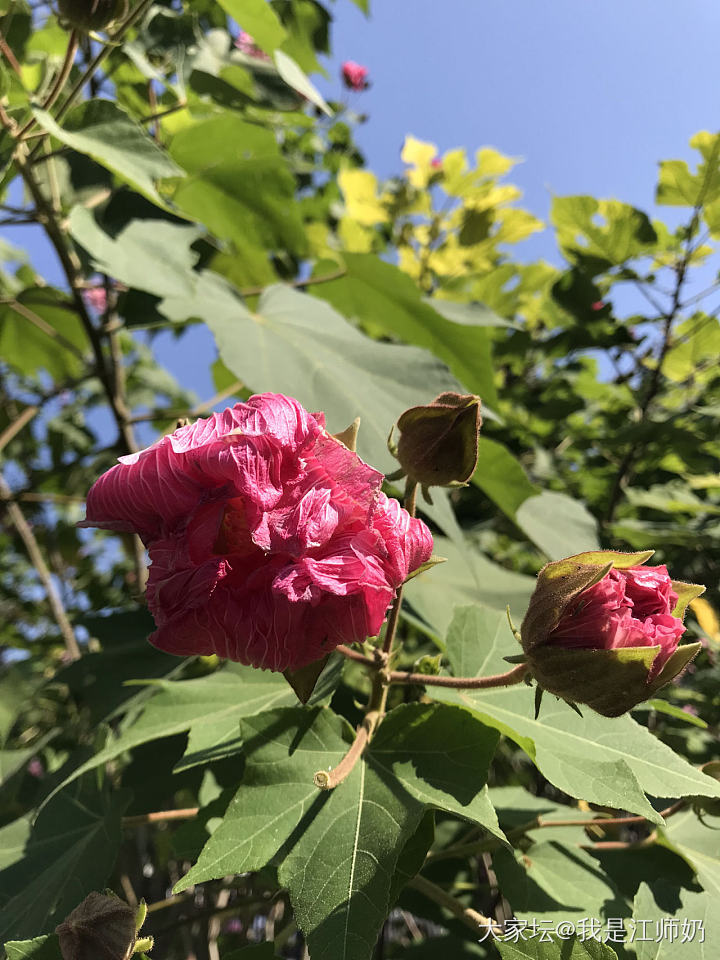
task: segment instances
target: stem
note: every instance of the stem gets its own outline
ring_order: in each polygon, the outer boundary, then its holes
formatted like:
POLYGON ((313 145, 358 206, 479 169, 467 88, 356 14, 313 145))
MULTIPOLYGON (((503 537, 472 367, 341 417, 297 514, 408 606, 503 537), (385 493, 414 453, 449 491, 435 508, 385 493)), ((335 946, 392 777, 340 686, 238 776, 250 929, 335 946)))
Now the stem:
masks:
POLYGON ((8 501, 6 507, 9 517, 22 541, 44 589, 54 618, 62 635, 68 656, 73 660, 80 659, 80 650, 74 632, 67 615, 37 540, 19 505, 12 501, 12 490, 0 474, 0 499, 8 501))
POLYGON ((470 908, 466 907, 440 887, 419 874, 409 881, 408 886, 412 887, 449 911, 462 922, 476 933, 480 929, 490 928, 493 933, 502 934, 502 928, 491 919, 470 908))
MULTIPOLYGON (((712 176, 713 169, 717 162, 720 143, 720 138, 715 145, 708 161, 706 173, 694 207, 688 230, 683 256, 677 266, 675 287, 673 293, 670 308, 664 315, 664 321, 661 348, 644 398, 640 407, 640 416, 636 426, 641 427, 646 420, 651 406, 660 389, 662 369, 671 345, 672 325, 681 307, 681 296, 690 260, 694 251, 692 239, 712 176)), ((643 448, 638 444, 633 444, 627 450, 619 466, 612 485, 607 509, 603 521, 604 527, 612 523, 624 487, 630 480, 637 457, 643 448)))
POLYGON ((14 299, 10 299, 7 304, 13 311, 27 320, 33 325, 84 362, 85 357, 80 349, 73 343, 61 334, 40 316, 20 302, 14 299))
MULTIPOLYGON (((507 833, 507 839, 512 842, 521 838, 531 831, 544 828, 565 827, 603 828, 613 826, 640 825, 649 824, 647 817, 637 816, 556 820, 545 820, 539 816, 507 833)), ((493 838, 490 842, 486 839, 458 844, 428 855, 429 860, 433 860, 470 857, 486 851, 489 843, 493 848, 499 843, 493 838)), ((686 807, 687 801, 682 799, 659 812, 661 816, 666 819, 686 807)), ((630 845, 623 841, 606 841, 614 844, 619 843, 622 848, 630 845)), ((597 843, 587 849, 603 848, 602 843, 597 843)), ((633 845, 638 843, 634 840, 633 845)))
POLYGON ((16 74, 20 77, 22 76, 20 65, 2 33, 0 31, 0 51, 4 56, 16 74))
POLYGON ((379 662, 374 661, 373 659, 353 650, 345 644, 340 644, 334 649, 347 658, 365 665, 376 669, 379 668, 379 662))
MULTIPOLYGON (((70 75, 79 43, 79 35, 77 30, 73 29, 70 34, 64 60, 51 89, 42 105, 42 109, 46 111, 52 107, 60 95, 70 75)), ((32 117, 18 132, 18 139, 22 139, 37 123, 36 118, 32 117)))
MULTIPOLYGON (((391 609, 382 650, 376 649, 376 661, 363 656, 360 661, 373 668, 372 688, 364 719, 357 730, 355 739, 345 756, 336 767, 329 771, 321 770, 314 774, 314 783, 319 789, 326 790, 334 789, 351 773, 364 751, 384 714, 392 675, 387 669, 387 663, 391 654, 399 620, 399 615, 402 604, 402 583, 398 590, 391 609)), ((408 479, 405 497, 405 507, 412 517, 415 511, 416 484, 408 479)), ((343 644, 342 653, 351 659, 357 659, 362 657, 343 644)))
POLYGON ((506 673, 476 678, 429 675, 399 671, 392 671, 389 675, 390 683, 431 685, 459 689, 482 689, 512 686, 522 682, 526 677, 528 669, 527 664, 521 664, 506 673))
POLYGON ((197 816, 200 807, 191 808, 177 809, 153 812, 139 815, 127 816, 122 818, 122 826, 128 828, 159 822, 165 822, 175 820, 182 820, 191 819, 197 816))
MULTIPOLYGON (((341 268, 328 274, 316 277, 312 277, 302 280, 295 280, 285 285, 298 289, 302 289, 314 285, 333 281, 346 275, 348 268, 341 268)), ((239 291, 242 297, 259 296, 267 287, 267 283, 266 285, 242 289, 239 291)))
POLYGON ((58 123, 65 115, 87 82, 92 78, 96 71, 123 35, 151 6, 154 0, 141 0, 138 4, 118 26, 112 35, 108 39, 108 43, 101 48, 71 89, 67 97, 58 111, 55 119, 58 123))
MULTIPOLYGON (((389 655, 393 645, 396 633, 403 600, 403 583, 399 587, 389 615, 383 646, 383 651, 389 655)), ((408 478, 405 491, 404 506, 412 518, 415 514, 417 486, 416 482, 412 481, 408 478)))
MULTIPOLYGON (((39 407, 31 405, 25 408, 20 415, 16 417, 0 435, 0 453, 25 426, 36 416, 39 411, 39 407)), ((16 499, 10 491, 10 499, 16 499)))

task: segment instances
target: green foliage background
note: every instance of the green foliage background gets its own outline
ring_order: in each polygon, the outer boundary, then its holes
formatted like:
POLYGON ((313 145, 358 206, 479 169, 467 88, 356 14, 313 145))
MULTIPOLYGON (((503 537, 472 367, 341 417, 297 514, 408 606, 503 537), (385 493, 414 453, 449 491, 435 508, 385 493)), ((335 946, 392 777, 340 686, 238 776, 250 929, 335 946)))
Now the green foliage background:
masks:
POLYGON ((698 768, 717 757, 720 533, 720 400, 717 241, 720 236, 720 136, 698 132, 696 170, 677 160, 661 162, 654 211, 586 196, 557 197, 547 226, 521 207, 510 158, 488 148, 447 151, 408 137, 397 176, 383 183, 367 168, 353 138, 361 118, 339 102, 326 104, 309 79, 329 49, 331 12, 316 0, 142 0, 103 38, 71 35, 24 0, 2 5, 0 185, 4 223, 39 222, 54 248, 66 282, 56 289, 36 273, 23 251, 0 245, 0 500, 0 937, 9 959, 58 960, 55 926, 91 891, 110 887, 126 899, 146 898, 158 958, 302 957, 333 960, 431 956, 532 958, 703 956, 720 937, 711 905, 720 891, 719 785, 698 768), (337 791, 321 798, 311 778, 344 755, 369 687, 362 666, 332 658, 308 706, 301 707, 282 677, 202 657, 179 662, 145 643, 152 624, 143 607, 144 553, 135 540, 77 529, 87 488, 119 456, 192 417, 266 390, 294 395, 338 431, 360 415, 359 453, 388 474, 395 468, 385 440, 400 412, 447 389, 478 393, 485 405, 479 464, 469 486, 420 505, 445 562, 408 584, 400 661, 468 676, 499 672, 517 648, 503 611, 521 620, 541 564, 598 546, 655 552, 677 578, 708 585, 686 622, 705 650, 678 683, 620 720, 576 716, 564 703, 546 702, 537 721, 525 686, 472 692, 394 687, 389 712, 361 762, 337 791), (652 922, 685 917, 704 920, 706 942, 482 941, 467 909, 503 920, 652 922), (200 401, 154 360, 153 339, 168 328, 180 339, 195 324, 205 324, 216 340, 215 396, 200 401), (563 265, 524 261, 515 245, 540 229, 552 230, 563 265), (239 24, 255 38, 257 54, 244 54, 232 44, 239 24), (643 311, 624 313, 625 288, 636 290, 643 311), (606 815, 634 815, 632 822, 582 825, 606 815), (107 309, 93 308, 87 288, 105 290, 107 309))

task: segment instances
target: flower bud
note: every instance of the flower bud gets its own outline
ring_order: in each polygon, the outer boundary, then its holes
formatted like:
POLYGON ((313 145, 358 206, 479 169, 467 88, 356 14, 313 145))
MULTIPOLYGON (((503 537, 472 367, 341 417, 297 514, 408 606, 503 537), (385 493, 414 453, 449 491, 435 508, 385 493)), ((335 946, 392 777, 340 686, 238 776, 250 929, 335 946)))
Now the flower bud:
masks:
POLYGON ((690 601, 704 591, 704 587, 671 580, 665 566, 644 567, 653 551, 625 554, 612 551, 595 551, 547 564, 541 571, 519 634, 529 668, 539 687, 573 704, 585 704, 604 716, 617 717, 649 697, 678 674, 700 650, 700 643, 677 646, 685 630, 682 619, 690 601))
POLYGON ((479 397, 448 392, 440 395, 428 405, 410 408, 403 413, 396 424, 401 432, 397 447, 397 456, 403 470, 409 478, 424 487, 435 486, 452 486, 466 483, 474 473, 478 457, 478 436, 482 420, 480 413, 481 402, 479 397))
POLYGON ((103 30, 114 21, 124 16, 127 11, 127 0, 58 0, 59 19, 62 27, 68 26, 84 32, 103 30))
POLYGON ((136 921, 136 910, 114 895, 91 892, 56 929, 63 960, 129 960, 134 951, 137 936, 136 921))

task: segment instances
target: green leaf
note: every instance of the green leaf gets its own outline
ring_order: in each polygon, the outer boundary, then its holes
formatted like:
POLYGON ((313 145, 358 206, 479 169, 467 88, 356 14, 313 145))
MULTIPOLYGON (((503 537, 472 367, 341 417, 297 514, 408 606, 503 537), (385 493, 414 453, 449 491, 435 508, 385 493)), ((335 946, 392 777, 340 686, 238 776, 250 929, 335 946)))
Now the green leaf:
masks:
POLYGON ((224 111, 205 120, 198 120, 175 135, 171 148, 171 156, 188 174, 187 178, 177 181, 173 202, 188 215, 205 225, 219 237, 234 241, 238 251, 256 247, 302 253, 306 246, 306 237, 295 196, 295 182, 271 130, 245 121, 238 113, 224 111))
POLYGON ((418 348, 379 343, 363 336, 329 306, 315 298, 278 284, 265 290, 255 312, 250 312, 221 278, 205 273, 201 278, 195 299, 179 298, 165 299, 159 308, 168 318, 179 321, 194 317, 203 318, 214 333, 223 362, 240 379, 257 391, 274 390, 296 397, 307 409, 328 411, 330 433, 339 431, 360 415, 361 426, 358 438, 358 454, 374 466, 388 472, 396 467, 386 443, 390 427, 404 410, 446 390, 458 390, 458 385, 443 365, 418 348))
MULTIPOLYGON (((506 569, 494 563, 468 543, 458 543, 439 536, 434 536, 434 550, 448 561, 410 579, 405 588, 405 595, 414 610, 441 635, 445 634, 457 606, 479 601, 504 615, 507 605, 518 624, 523 617, 536 584, 535 578, 506 569)), ((504 629, 509 643, 513 642, 506 618, 504 629)), ((516 647, 503 653, 519 653, 521 648, 516 647)), ((503 663, 500 672, 507 670, 507 664, 503 663)))
POLYGON ((720 818, 703 815, 703 821, 692 808, 675 814, 669 819, 663 832, 667 846, 681 855, 696 872, 698 881, 716 903, 720 893, 720 818))
POLYGON ((617 960, 617 955, 611 947, 594 939, 582 939, 572 936, 567 939, 543 939, 539 928, 537 936, 533 939, 520 939, 516 942, 498 942, 497 946, 502 960, 617 960))
POLYGON ((158 206, 167 206, 156 189, 157 182, 165 178, 181 176, 182 172, 137 123, 117 104, 109 100, 93 99, 71 108, 61 128, 48 112, 35 108, 33 113, 39 125, 60 142, 81 153, 91 157, 158 206))
POLYGON ((708 729, 708 724, 699 717, 685 711, 680 707, 667 701, 660 699, 651 699, 637 706, 634 710, 651 710, 671 716, 684 722, 704 729, 708 729))
POLYGON ((5 362, 20 372, 32 375, 43 369, 57 380, 78 375, 85 369, 82 356, 88 349, 87 339, 76 311, 69 306, 67 296, 50 288, 34 287, 23 291, 16 296, 21 308, 17 309, 10 303, 0 303, 0 354, 5 362), (37 318, 35 324, 20 312, 24 308, 37 318))
POLYGON ((327 709, 296 709, 270 710, 255 718, 246 718, 241 726, 247 760, 243 783, 228 807, 223 819, 204 848, 196 864, 174 887, 176 893, 194 884, 226 875, 260 869, 271 861, 294 831, 310 808, 322 808, 327 795, 320 793, 312 780, 320 766, 335 766, 347 750, 350 731, 347 723, 327 709))
POLYGON ((54 935, 35 938, 31 940, 11 941, 4 944, 7 955, 7 960, 62 960, 58 938, 54 935))
POLYGON ((659 204, 691 207, 700 206, 711 202, 720 196, 720 166, 718 162, 718 150, 720 146, 720 139, 717 134, 701 131, 690 140, 690 145, 701 152, 704 161, 699 163, 696 174, 691 173, 686 161, 674 160, 661 162, 655 201, 659 204))
POLYGON ((192 296, 197 282, 193 269, 198 256, 190 247, 203 232, 195 226, 177 224, 155 219, 147 220, 133 219, 119 232, 112 236, 100 227, 89 209, 76 205, 68 218, 68 227, 73 240, 86 250, 96 270, 107 274, 130 287, 159 296, 192 296))
POLYGON ((125 795, 98 790, 92 778, 74 784, 59 793, 43 808, 26 840, 22 858, 17 857, 0 871, 0 940, 26 938, 51 931, 92 889, 102 889, 114 865, 121 838, 120 817, 128 799, 125 795))
POLYGON ((325 708, 274 711, 242 723, 247 762, 244 781, 194 867, 174 889, 230 874, 256 870, 272 861, 280 861, 279 880, 289 891, 293 908, 315 960, 367 960, 398 888, 391 882, 397 860, 419 825, 427 807, 439 808, 478 823, 502 837, 484 785, 497 737, 465 711, 441 705, 409 704, 392 711, 381 724, 366 753, 338 788, 323 794, 312 783, 316 771, 335 767, 347 751, 348 724, 325 708))
POLYGON ((286 36, 286 31, 269 3, 264 0, 219 0, 221 6, 245 31, 251 35, 256 45, 270 56, 282 43, 286 36))
POLYGON ((652 887, 643 881, 634 899, 633 919, 629 925, 634 937, 630 941, 638 960, 673 960, 680 954, 684 960, 705 960, 709 952, 715 949, 720 938, 720 918, 718 914, 716 899, 707 892, 696 892, 672 886, 670 878, 653 879, 652 887))
MULTIPOLYGON (((431 688, 433 697, 462 704, 473 710, 483 722, 494 726, 524 749, 541 772, 556 786, 571 796, 622 810, 631 810, 658 824, 662 821, 644 797, 643 791, 655 797, 720 796, 720 784, 697 770, 628 716, 610 720, 588 712, 581 719, 564 703, 546 695, 539 720, 535 720, 531 692, 524 684, 515 687, 459 691, 431 688)), ((475 676, 503 672, 503 655, 517 651, 517 645, 510 641, 505 614, 476 606, 459 608, 448 632, 445 651, 456 676, 475 676)))
POLYGON ((599 273, 611 266, 619 265, 634 257, 649 253, 657 242, 657 235, 646 214, 627 204, 612 200, 598 200, 589 196, 570 196, 553 198, 551 218, 557 230, 558 242, 564 255, 571 261, 585 265, 593 273, 599 273))
POLYGON ((382 722, 367 751, 367 761, 401 784, 409 794, 419 802, 480 824, 496 836, 504 838, 485 786, 488 772, 499 737, 496 731, 478 722, 469 712, 438 704, 405 704, 392 710, 382 722))
POLYGON ((329 117, 333 116, 332 111, 322 96, 293 58, 281 50, 276 50, 273 56, 278 72, 283 80, 292 88, 320 109, 329 117))
POLYGON ((503 444, 482 434, 479 439, 478 455, 478 465, 471 482, 478 487, 510 517, 514 520, 518 510, 526 500, 540 493, 539 488, 530 481, 520 463, 503 444))
POLYGON ((425 862, 427 854, 434 841, 435 833, 435 813, 429 809, 423 816, 416 830, 409 838, 399 856, 392 880, 389 896, 389 903, 394 905, 406 884, 419 873, 425 862))
POLYGON ((596 860, 586 851, 555 841, 535 843, 523 852, 498 851, 493 856, 493 867, 497 874, 500 888, 513 906, 514 914, 521 919, 551 920, 556 923, 566 920, 577 921, 582 917, 604 918, 630 916, 630 907, 621 897, 611 880, 600 869, 596 860))
POLYGON ((235 664, 230 665, 206 677, 183 681, 159 681, 153 685, 160 691, 151 698, 137 721, 75 771, 64 783, 70 783, 83 773, 93 769, 144 743, 189 731, 188 745, 184 756, 177 766, 178 770, 231 755, 241 750, 238 720, 280 705, 293 704, 297 699, 282 676, 235 664))
POLYGON ((546 555, 551 560, 557 560, 583 552, 599 549, 597 522, 584 505, 563 493, 546 491, 527 499, 517 508, 516 521, 518 526, 546 555))
POLYGON ((484 404, 495 405, 497 401, 489 339, 484 324, 457 323, 440 314, 437 303, 424 300, 416 283, 395 266, 371 254, 344 254, 343 258, 348 272, 343 277, 312 287, 313 295, 330 303, 346 317, 364 322, 386 334, 428 350, 445 363, 467 390, 480 396, 484 404))

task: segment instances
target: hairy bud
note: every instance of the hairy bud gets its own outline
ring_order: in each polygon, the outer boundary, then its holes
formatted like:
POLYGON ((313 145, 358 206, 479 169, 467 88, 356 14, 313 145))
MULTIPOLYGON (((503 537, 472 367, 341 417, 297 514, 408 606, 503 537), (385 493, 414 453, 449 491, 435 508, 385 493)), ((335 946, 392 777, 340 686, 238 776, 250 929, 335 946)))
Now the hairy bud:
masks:
POLYGON ((63 960, 129 960, 135 949, 137 937, 137 911, 115 895, 91 892, 56 929, 63 960))
POLYGON ((528 666, 539 687, 573 704, 585 704, 604 716, 618 716, 647 699, 677 675, 700 650, 700 643, 677 646, 685 630, 682 619, 690 600, 704 591, 704 587, 671 580, 665 567, 644 567, 653 551, 631 554, 597 550, 548 564, 541 571, 520 632, 528 666))
POLYGON ((401 433, 397 446, 397 456, 403 470, 409 478, 424 487, 437 486, 452 486, 466 483, 474 473, 478 457, 478 436, 482 420, 480 413, 481 402, 479 397, 448 392, 440 395, 428 405, 410 408, 402 414, 397 423, 401 433))

